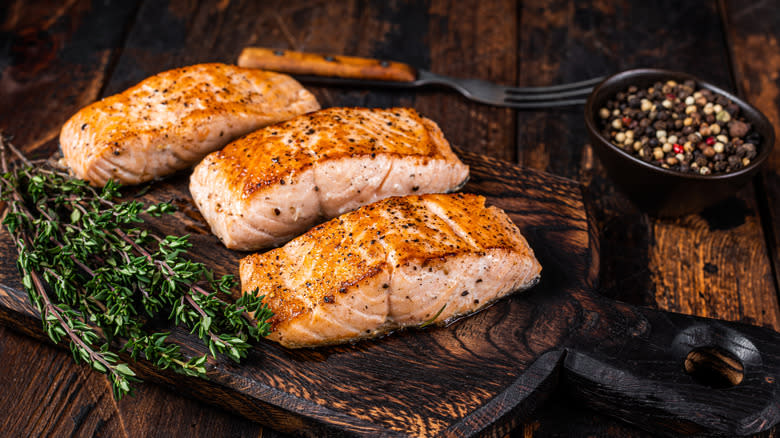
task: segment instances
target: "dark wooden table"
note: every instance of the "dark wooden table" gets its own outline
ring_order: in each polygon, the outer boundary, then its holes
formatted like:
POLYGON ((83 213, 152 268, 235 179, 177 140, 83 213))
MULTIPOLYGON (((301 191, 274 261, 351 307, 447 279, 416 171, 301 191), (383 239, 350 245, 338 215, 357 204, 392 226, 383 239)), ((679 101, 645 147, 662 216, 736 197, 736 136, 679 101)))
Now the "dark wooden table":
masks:
MULTIPOLYGON (((55 150, 60 127, 75 111, 100 97, 123 90, 147 76, 169 68, 207 61, 235 62, 242 47, 252 45, 395 59, 443 74, 487 79, 505 84, 544 85, 578 80, 643 65, 685 71, 738 93, 757 106, 779 127, 780 6, 771 1, 747 5, 735 0, 705 1, 514 1, 510 0, 426 1, 255 1, 5 0, 0 7, 0 127, 30 152, 45 155, 55 150)), ((450 141, 459 147, 578 180, 586 187, 587 200, 600 235, 602 293, 613 299, 685 313, 744 322, 780 330, 778 298, 778 237, 780 233, 780 150, 776 150, 762 174, 736 196, 697 215, 659 221, 644 214, 614 188, 588 144, 581 107, 540 111, 516 111, 473 104, 452 93, 431 91, 416 93, 311 87, 323 105, 412 106, 438 122, 450 141)), ((149 384, 139 384, 135 397, 114 401, 105 378, 73 363, 68 353, 0 327, 0 434, 4 436, 279 436, 276 432, 231 414, 149 384)), ((517 437, 585 436, 649 436, 642 431, 572 404, 562 391, 510 436, 517 437)))

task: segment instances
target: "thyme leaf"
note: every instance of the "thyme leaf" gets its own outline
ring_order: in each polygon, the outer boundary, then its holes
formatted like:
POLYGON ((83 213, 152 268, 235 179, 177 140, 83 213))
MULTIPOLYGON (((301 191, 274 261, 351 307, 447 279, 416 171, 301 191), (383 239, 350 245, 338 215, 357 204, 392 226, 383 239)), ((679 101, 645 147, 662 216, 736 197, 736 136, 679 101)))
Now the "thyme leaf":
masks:
POLYGON ((122 200, 119 183, 111 181, 98 190, 85 181, 75 179, 51 162, 31 162, 0 133, 0 201, 6 203, 2 222, 10 233, 18 254, 17 264, 25 290, 41 317, 44 332, 56 343, 67 341, 76 363, 88 363, 93 369, 107 375, 116 399, 132 392, 132 383, 140 380, 126 360, 146 359, 161 369, 170 369, 189 376, 206 377, 208 356, 224 355, 237 362, 246 357, 251 344, 269 333, 268 319, 274 315, 263 302, 264 297, 246 293, 232 304, 219 298, 238 285, 232 275, 216 278, 211 269, 186 257, 191 246, 187 236, 157 236, 142 227, 144 216, 159 217, 176 211, 171 203, 145 205, 137 200, 122 200), (209 353, 188 358, 177 343, 169 340, 170 332, 157 329, 160 320, 167 321, 167 327, 182 326, 198 337, 209 353))

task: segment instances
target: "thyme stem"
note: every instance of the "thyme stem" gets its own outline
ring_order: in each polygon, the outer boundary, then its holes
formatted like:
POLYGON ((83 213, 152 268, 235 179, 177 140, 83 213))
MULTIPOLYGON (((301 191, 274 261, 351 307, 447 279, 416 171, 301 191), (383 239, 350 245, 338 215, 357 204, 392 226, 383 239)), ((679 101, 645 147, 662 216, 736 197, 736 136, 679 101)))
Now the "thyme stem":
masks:
POLYGON ((215 358, 222 354, 236 361, 246 356, 250 339, 257 340, 268 334, 271 313, 261 298, 248 293, 231 304, 219 298, 217 291, 228 295, 235 282, 229 275, 216 280, 213 273, 202 264, 193 262, 185 256, 190 245, 186 237, 168 236, 163 238, 145 229, 133 228, 133 224, 145 222, 142 215, 155 216, 172 213, 175 209, 168 203, 145 205, 135 200, 123 201, 117 184, 111 180, 99 190, 84 181, 73 179, 50 160, 33 164, 0 133, 0 201, 5 204, 2 221, 12 237, 18 253, 17 263, 25 290, 41 314, 44 330, 55 343, 67 338, 75 360, 89 363, 92 368, 107 374, 117 399, 131 391, 130 383, 138 380, 133 370, 118 355, 126 352, 132 360, 143 357, 158 367, 189 375, 205 377, 207 355, 188 358, 181 353, 179 345, 168 340, 170 331, 150 330, 147 321, 167 319, 169 329, 180 325, 195 333, 215 358), (9 161, 9 152, 17 159, 9 161))

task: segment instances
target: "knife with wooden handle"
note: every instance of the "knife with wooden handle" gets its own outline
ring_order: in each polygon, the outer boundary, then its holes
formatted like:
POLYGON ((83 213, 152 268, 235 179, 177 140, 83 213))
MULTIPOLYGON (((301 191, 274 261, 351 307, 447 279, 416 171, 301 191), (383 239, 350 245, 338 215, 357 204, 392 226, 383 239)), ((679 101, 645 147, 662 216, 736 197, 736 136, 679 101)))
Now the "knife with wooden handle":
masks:
POLYGON ((256 68, 298 75, 307 75, 396 82, 412 82, 418 77, 416 69, 406 64, 398 62, 348 56, 329 55, 263 48, 250 47, 243 50, 238 60, 238 65, 242 67, 256 68))

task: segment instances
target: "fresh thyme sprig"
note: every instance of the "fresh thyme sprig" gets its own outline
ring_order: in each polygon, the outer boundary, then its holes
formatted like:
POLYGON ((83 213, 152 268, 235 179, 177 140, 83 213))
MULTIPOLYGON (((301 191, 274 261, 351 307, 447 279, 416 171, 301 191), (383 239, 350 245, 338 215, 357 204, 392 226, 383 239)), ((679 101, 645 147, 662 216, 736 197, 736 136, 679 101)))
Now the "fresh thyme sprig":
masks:
POLYGON ((189 358, 182 353, 178 344, 168 341, 170 331, 155 331, 148 328, 161 320, 185 327, 199 338, 213 357, 223 354, 238 362, 247 355, 250 340, 257 340, 268 334, 271 312, 255 294, 246 294, 233 303, 224 302, 218 294, 228 294, 236 284, 232 276, 215 277, 207 267, 186 258, 190 244, 187 236, 157 236, 137 226, 143 222, 143 215, 158 217, 176 210, 168 203, 145 205, 140 202, 121 200, 119 185, 110 180, 101 190, 73 177, 51 163, 32 163, 0 134, 0 199, 6 203, 4 222, 15 244, 22 283, 36 309, 40 312, 44 330, 55 343, 67 339, 74 358, 107 375, 117 398, 131 392, 131 383, 138 380, 134 371, 119 357, 124 353, 133 360, 143 357, 162 369, 170 369, 186 375, 205 377, 208 354, 189 358), (16 156, 18 164, 12 167, 9 154, 16 156))

